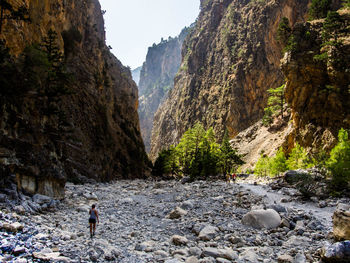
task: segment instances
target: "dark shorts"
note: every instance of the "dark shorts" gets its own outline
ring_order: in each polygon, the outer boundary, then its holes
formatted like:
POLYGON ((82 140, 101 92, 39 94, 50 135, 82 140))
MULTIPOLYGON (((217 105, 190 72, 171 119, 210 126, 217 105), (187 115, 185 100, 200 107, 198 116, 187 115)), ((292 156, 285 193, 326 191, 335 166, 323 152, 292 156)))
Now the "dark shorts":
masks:
POLYGON ((89 223, 96 224, 96 219, 89 218, 89 223))

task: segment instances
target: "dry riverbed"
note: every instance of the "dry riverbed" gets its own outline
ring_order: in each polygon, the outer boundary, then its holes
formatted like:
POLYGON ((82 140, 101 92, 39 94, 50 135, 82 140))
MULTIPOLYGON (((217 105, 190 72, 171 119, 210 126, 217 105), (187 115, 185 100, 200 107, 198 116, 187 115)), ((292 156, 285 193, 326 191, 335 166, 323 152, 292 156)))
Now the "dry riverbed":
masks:
MULTIPOLYGON (((171 263, 186 262, 190 263, 263 262, 317 262, 319 258, 319 251, 327 240, 328 233, 332 230, 331 217, 337 203, 350 201, 345 199, 341 200, 329 199, 321 202, 301 202, 295 189, 283 188, 278 192, 272 190, 267 186, 255 186, 247 184, 227 184, 221 181, 211 182, 200 181, 188 184, 172 181, 119 181, 113 184, 80 185, 66 184, 66 200, 52 204, 47 199, 45 208, 55 207, 49 211, 37 213, 24 211, 23 206, 18 206, 14 209, 0 209, 0 262, 42 262, 46 261, 59 262, 160 262, 171 263), (252 209, 275 209, 281 218, 281 225, 272 229, 256 229, 242 223, 242 218, 252 209), (96 204, 100 214, 100 220, 95 237, 91 239, 89 235, 88 220, 88 212, 91 204, 96 204), (16 222, 18 229, 11 229, 10 225, 16 222)), ((46 202, 38 198, 38 205, 44 206, 46 202)))

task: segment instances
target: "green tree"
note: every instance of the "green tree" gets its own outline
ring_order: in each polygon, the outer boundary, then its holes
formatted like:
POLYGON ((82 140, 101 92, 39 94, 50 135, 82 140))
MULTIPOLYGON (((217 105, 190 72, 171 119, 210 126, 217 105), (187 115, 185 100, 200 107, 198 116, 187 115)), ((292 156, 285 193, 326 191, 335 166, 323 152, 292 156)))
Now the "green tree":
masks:
POLYGON ((328 15, 327 14, 331 7, 332 1, 330 0, 312 0, 311 6, 309 12, 310 18, 313 19, 317 19, 324 18, 328 15))
POLYGON ((258 175, 259 176, 265 177, 269 175, 269 163, 270 161, 267 155, 263 152, 262 152, 258 161, 255 166, 254 173, 258 175))
POLYGON ((302 169, 309 168, 313 165, 312 161, 309 157, 308 154, 304 148, 297 143, 296 143, 295 147, 292 150, 286 162, 288 169, 293 170, 298 169, 302 169))
POLYGON ((326 167, 331 171, 332 177, 332 181, 331 185, 335 190, 339 190, 348 189, 350 180, 350 141, 348 136, 348 132, 343 129, 341 129, 338 134, 338 142, 336 146, 331 150, 330 157, 326 163, 326 167))
POLYGON ((224 137, 220 146, 220 166, 222 174, 226 175, 227 174, 233 172, 239 165, 243 165, 245 163, 242 159, 243 156, 238 154, 236 150, 232 148, 230 143, 229 140, 228 132, 226 130, 224 137))
POLYGON ((175 148, 173 147, 168 148, 170 149, 166 149, 160 152, 159 153, 152 170, 152 175, 158 177, 169 174, 169 175, 173 175, 177 173, 177 165, 176 161, 175 148))
POLYGON ((277 31, 277 39, 279 43, 283 45, 284 48, 288 43, 288 41, 291 35, 292 30, 289 24, 289 21, 287 17, 283 17, 280 22, 277 31))
POLYGON ((274 157, 273 156, 269 162, 269 173, 271 176, 275 176, 287 170, 286 158, 282 148, 280 148, 274 157))
POLYGON ((343 27, 344 22, 342 18, 338 12, 334 11, 329 11, 323 25, 323 30, 322 34, 323 38, 327 41, 331 39, 332 38, 334 38, 335 44, 337 41, 337 36, 339 32, 343 27))
POLYGON ((273 117, 279 117, 279 116, 283 119, 284 106, 285 100, 284 89, 285 91, 285 84, 283 84, 283 85, 279 87, 274 89, 272 88, 268 90, 269 96, 268 101, 267 108, 264 109, 265 115, 264 113, 263 121, 264 125, 269 125, 272 121, 273 117))

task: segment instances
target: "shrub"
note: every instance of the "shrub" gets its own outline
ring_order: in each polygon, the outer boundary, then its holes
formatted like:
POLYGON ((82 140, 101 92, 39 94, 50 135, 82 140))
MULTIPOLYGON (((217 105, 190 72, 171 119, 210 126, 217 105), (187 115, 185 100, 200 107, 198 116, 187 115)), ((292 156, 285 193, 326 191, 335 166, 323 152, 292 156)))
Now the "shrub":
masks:
POLYGON ((348 137, 348 132, 343 129, 341 129, 338 134, 338 142, 336 146, 331 150, 330 157, 326 163, 326 167, 331 171, 332 177, 331 187, 335 190, 341 190, 347 188, 349 184, 350 180, 350 141, 348 137))
POLYGON ((286 160, 287 167, 289 170, 304 169, 312 167, 313 164, 311 159, 309 158, 308 154, 304 148, 297 143, 296 143, 295 147, 292 150, 287 161, 286 160))

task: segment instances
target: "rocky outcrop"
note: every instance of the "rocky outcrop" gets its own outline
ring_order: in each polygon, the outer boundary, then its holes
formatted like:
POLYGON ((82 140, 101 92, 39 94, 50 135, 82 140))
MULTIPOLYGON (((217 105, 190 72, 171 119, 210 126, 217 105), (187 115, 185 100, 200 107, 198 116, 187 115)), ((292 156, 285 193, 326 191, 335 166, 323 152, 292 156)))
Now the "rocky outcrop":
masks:
POLYGON ((282 68, 283 72, 286 77, 286 99, 291 109, 292 118, 295 129, 293 139, 305 147, 320 148, 321 145, 325 150, 331 149, 335 144, 338 132, 340 128, 350 128, 350 94, 349 90, 350 76, 350 51, 349 32, 348 28, 350 21, 349 17, 350 13, 349 9, 337 11, 341 14, 343 21, 334 32, 335 34, 330 41, 334 41, 335 37, 340 44, 334 45, 324 45, 325 40, 322 35, 324 20, 319 20, 295 25, 292 33, 296 44, 291 51, 286 53, 282 61, 282 68))
POLYGON ((175 80, 175 85, 164 104, 160 107, 155 116, 150 156, 154 159, 160 149, 178 142, 184 132, 198 121, 202 122, 205 128, 212 127, 220 139, 227 128, 231 138, 260 119, 263 115, 267 100, 267 89, 279 87, 285 81, 280 68, 281 48, 277 42, 276 33, 281 17, 287 17, 293 26, 297 21, 304 21, 306 16, 308 1, 275 0, 267 1, 210 0, 201 2, 201 11, 194 30, 186 39, 182 52, 183 58, 181 68, 175 80))
POLYGON ((336 210, 333 215, 333 234, 335 239, 338 240, 350 240, 350 205, 339 204, 336 210))
POLYGON ((142 67, 139 84, 139 109, 138 109, 140 120, 141 133, 144 140, 146 151, 149 152, 150 148, 150 142, 154 115, 160 105, 168 93, 168 91, 172 89, 174 84, 174 78, 179 69, 181 62, 181 51, 183 42, 191 27, 189 28, 184 28, 178 37, 172 38, 170 36, 168 40, 162 40, 160 44, 155 44, 151 47, 149 47, 146 59, 142 67))
MULTIPOLYGON (((5 41, 14 62, 20 64, 24 48, 37 43, 42 43, 50 29, 57 32, 57 45, 64 56, 65 65, 68 73, 73 77, 68 86, 69 92, 53 102, 48 96, 40 96, 36 89, 17 90, 15 96, 2 91, 0 109, 0 188, 8 186, 10 181, 15 182, 20 189, 32 194, 36 192, 58 198, 62 197, 64 184, 67 179, 77 182, 93 180, 106 181, 118 178, 133 178, 143 176, 146 169, 145 163, 147 159, 140 133, 137 111, 138 99, 137 87, 131 78, 130 70, 123 66, 110 52, 105 43, 104 23, 100 5, 97 0, 81 1, 76 0, 70 1, 58 0, 48 1, 23 0, 29 12, 30 22, 18 20, 4 20, 0 38, 5 41), (47 110, 50 105, 55 105, 55 112, 50 114, 47 110)), ((15 9, 20 1, 8 1, 15 9)))

